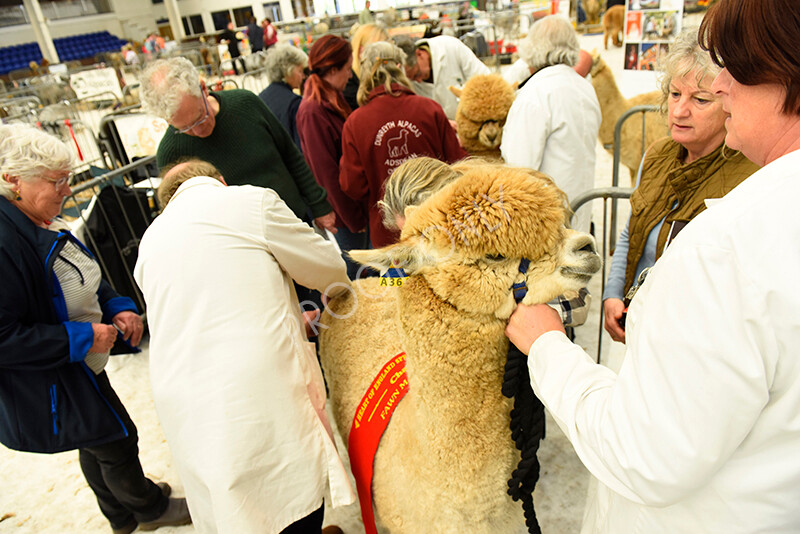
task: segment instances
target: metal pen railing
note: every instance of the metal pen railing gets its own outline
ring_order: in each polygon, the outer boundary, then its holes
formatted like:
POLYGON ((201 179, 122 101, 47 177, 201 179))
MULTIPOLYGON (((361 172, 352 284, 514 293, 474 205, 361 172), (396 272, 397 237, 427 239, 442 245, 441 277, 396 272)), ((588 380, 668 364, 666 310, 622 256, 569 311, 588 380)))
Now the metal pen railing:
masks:
MULTIPOLYGON (((625 123, 629 118, 637 114, 641 113, 642 130, 641 135, 642 142, 641 151, 642 157, 646 150, 646 114, 650 112, 659 112, 659 106, 643 105, 632 107, 624 112, 617 121, 615 125, 614 136, 614 148, 612 178, 612 187, 619 187, 619 169, 621 158, 621 142, 622 130, 625 123)), ((617 206, 616 199, 612 199, 610 229, 611 234, 610 241, 610 246, 612 250, 616 244, 617 214, 617 206)))
POLYGON ((147 307, 133 276, 133 268, 135 264, 141 237, 158 212, 155 195, 156 183, 151 179, 137 184, 134 175, 155 162, 155 156, 150 156, 104 174, 75 186, 69 196, 64 199, 61 211, 62 217, 72 221, 73 233, 90 248, 102 270, 104 277, 118 293, 133 299, 142 311, 147 307))
POLYGON ((614 249, 611 243, 611 236, 616 237, 616 229, 606 223, 609 219, 609 200, 615 204, 616 210, 616 200, 630 198, 633 188, 608 187, 594 189, 577 196, 570 204, 571 212, 576 213, 579 208, 585 204, 599 198, 604 200, 603 204, 602 227, 595 230, 596 236, 600 236, 600 253, 603 260, 601 268, 601 289, 599 297, 600 306, 596 362, 601 363, 602 343, 604 324, 604 307, 602 297, 605 290, 607 271, 607 260, 610 256, 610 251, 614 249))

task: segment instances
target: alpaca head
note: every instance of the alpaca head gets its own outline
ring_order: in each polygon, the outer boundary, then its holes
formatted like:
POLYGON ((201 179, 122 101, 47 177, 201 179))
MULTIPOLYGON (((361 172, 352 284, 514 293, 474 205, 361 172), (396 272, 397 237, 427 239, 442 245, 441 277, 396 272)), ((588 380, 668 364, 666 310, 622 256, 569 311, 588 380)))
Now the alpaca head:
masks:
POLYGON ((484 155, 488 152, 495 152, 499 158, 499 148, 502 138, 502 130, 506 120, 508 112, 514 100, 514 91, 511 85, 500 76, 496 74, 478 75, 471 78, 461 90, 451 87, 451 91, 460 98, 456 116, 459 138, 463 147, 472 154, 484 155))
POLYGON ((579 290, 601 266, 592 236, 568 230, 564 195, 546 175, 533 171, 489 163, 475 164, 459 178, 428 199, 408 216, 399 243, 381 249, 365 251, 351 251, 351 256, 357 261, 385 271, 392 265, 404 268, 407 274, 422 276, 437 296, 462 311, 496 316, 499 320, 508 318, 515 307, 512 285, 525 281, 529 291, 523 301, 527 304, 545 302, 568 290, 579 290), (526 272, 520 273, 520 264, 523 257, 531 261, 526 272))

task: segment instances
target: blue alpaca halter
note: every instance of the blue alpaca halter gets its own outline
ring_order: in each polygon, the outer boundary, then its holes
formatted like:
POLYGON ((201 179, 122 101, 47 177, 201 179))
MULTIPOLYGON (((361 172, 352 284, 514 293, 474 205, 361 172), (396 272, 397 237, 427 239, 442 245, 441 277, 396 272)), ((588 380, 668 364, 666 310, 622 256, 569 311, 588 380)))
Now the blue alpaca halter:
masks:
MULTIPOLYGON (((513 284, 512 288, 515 300, 518 304, 526 296, 527 292, 527 286, 524 280, 521 282, 513 284)), ((530 264, 530 260, 526 258, 522 258, 520 262, 518 270, 521 274, 526 274, 530 264)))

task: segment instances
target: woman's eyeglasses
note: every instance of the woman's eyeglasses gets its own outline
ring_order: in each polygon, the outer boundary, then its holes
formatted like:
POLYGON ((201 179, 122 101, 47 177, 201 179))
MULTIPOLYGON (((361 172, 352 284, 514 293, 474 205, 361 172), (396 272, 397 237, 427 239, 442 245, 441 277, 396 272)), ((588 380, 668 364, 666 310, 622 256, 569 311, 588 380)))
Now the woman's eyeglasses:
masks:
POLYGON ((53 179, 45 177, 46 180, 53 184, 56 190, 60 190, 69 183, 72 177, 72 173, 70 173, 57 179, 53 179))

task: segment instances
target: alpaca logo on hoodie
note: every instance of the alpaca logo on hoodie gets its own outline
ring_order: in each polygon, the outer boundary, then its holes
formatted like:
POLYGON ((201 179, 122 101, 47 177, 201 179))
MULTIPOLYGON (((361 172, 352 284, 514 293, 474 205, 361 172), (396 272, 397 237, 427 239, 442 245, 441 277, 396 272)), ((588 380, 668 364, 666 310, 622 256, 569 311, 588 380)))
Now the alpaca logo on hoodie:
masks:
POLYGON ((384 146, 386 151, 385 155, 384 165, 387 169, 389 175, 391 175, 394 169, 405 161, 419 155, 415 151, 415 147, 413 139, 422 137, 422 133, 417 125, 407 120, 392 120, 387 122, 377 131, 373 144, 376 147, 384 146), (412 143, 409 148, 409 143, 410 139, 412 143))
POLYGON ((397 158, 408 155, 408 150, 407 143, 409 130, 401 129, 398 136, 388 139, 386 144, 389 151, 389 158, 397 158))
MULTIPOLYGON (((407 120, 393 120, 387 122, 378 129, 373 144, 375 146, 382 146, 385 137, 392 130, 399 129, 400 131, 387 139, 386 143, 390 151, 389 157, 398 157, 399 155, 408 154, 408 149, 406 143, 409 133, 413 134, 415 138, 421 137, 422 133, 417 125, 407 120), (400 152, 402 148, 400 145, 406 145, 406 153, 400 152)), ((395 132, 390 133, 395 134, 395 132)))

